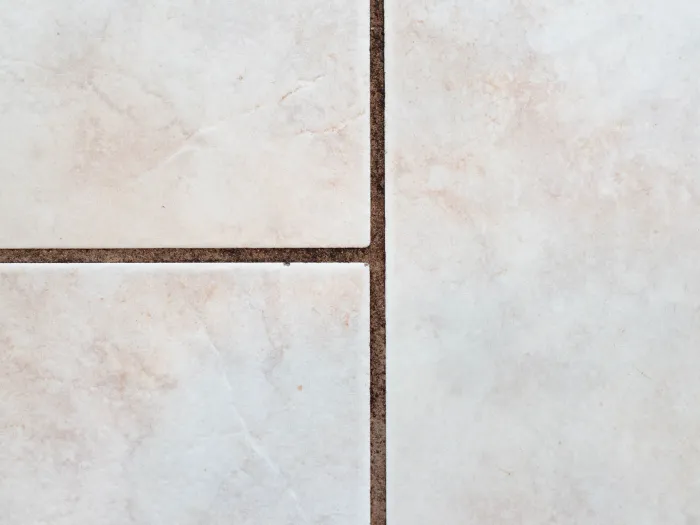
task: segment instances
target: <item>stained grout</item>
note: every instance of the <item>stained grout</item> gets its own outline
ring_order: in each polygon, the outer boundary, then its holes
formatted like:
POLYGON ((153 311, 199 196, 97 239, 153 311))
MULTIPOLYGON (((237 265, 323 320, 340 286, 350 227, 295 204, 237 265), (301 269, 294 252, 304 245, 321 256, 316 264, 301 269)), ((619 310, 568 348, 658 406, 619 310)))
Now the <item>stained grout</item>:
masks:
POLYGON ((370 469, 370 503, 371 525, 386 525, 386 302, 385 287, 386 265, 385 236, 385 206, 384 61, 384 0, 370 0, 370 44, 369 51, 370 73, 370 152, 371 244, 365 248, 201 248, 95 249, 0 249, 0 263, 168 263, 213 262, 250 263, 343 263, 360 262, 368 264, 370 269, 370 469))

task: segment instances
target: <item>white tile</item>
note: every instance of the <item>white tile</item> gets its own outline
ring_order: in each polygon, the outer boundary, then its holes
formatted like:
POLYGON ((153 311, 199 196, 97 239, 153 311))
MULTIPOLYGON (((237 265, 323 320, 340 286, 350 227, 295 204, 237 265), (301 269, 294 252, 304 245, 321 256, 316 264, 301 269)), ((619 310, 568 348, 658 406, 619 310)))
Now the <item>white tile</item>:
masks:
POLYGON ((0 267, 0 518, 3 525, 182 524, 327 524, 352 525, 369 524, 368 367, 368 271, 363 265, 191 265, 4 265, 0 267))
POLYGON ((700 46, 700 3, 681 0, 510 1, 389 0, 387 5, 388 291, 388 512, 390 525, 441 523, 505 525, 582 524, 700 524, 700 263, 700 46))
POLYGON ((363 0, 180 0, 115 1, 32 0, 4 5, 0 22, 0 247, 113 247, 362 246, 369 242, 368 4, 363 0))

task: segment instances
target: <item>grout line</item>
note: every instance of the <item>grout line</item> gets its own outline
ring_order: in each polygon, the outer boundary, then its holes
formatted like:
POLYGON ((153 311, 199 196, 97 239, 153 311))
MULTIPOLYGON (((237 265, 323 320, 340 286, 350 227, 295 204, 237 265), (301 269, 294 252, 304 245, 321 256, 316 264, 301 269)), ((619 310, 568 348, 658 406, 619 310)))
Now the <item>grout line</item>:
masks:
POLYGON ((371 243, 369 249, 370 283, 370 416, 371 487, 370 491, 371 513, 371 525, 386 525, 386 338, 386 294, 385 287, 386 265, 385 230, 385 112, 384 57, 384 0, 370 0, 370 125, 371 147, 371 243))
POLYGON ((199 249, 181 248, 158 248, 150 249, 0 249, 0 263, 109 263, 216 262, 248 263, 255 262, 312 263, 325 262, 369 262, 370 248, 203 248, 199 249))
POLYGON ((339 263, 362 262, 370 266, 370 478, 371 525, 386 525, 386 306, 385 283, 386 263, 385 240, 385 207, 384 62, 384 0, 370 0, 370 131, 371 153, 370 176, 371 220, 371 245, 365 248, 235 248, 77 249, 0 249, 0 263, 168 263, 205 262, 261 263, 270 262, 299 263, 339 263))

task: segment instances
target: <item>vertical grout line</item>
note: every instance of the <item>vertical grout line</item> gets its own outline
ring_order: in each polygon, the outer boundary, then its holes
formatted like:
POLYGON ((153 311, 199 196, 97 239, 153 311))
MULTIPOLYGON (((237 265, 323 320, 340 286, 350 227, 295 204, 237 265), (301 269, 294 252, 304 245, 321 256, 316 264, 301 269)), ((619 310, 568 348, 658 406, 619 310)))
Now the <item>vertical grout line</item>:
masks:
POLYGON ((371 487, 370 491, 371 513, 371 525, 386 525, 386 304, 385 285, 386 279, 385 224, 385 158, 384 107, 385 98, 384 83, 384 9, 383 0, 370 0, 370 72, 371 198, 371 242, 369 251, 370 269, 370 418, 371 487))

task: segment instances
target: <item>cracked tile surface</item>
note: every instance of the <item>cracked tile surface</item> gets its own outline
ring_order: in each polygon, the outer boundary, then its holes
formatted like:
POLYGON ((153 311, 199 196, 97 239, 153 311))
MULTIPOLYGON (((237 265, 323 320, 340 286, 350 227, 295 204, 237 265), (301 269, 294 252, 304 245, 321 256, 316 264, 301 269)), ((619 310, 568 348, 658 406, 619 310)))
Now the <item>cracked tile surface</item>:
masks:
POLYGON ((614 524, 700 524, 700 417, 696 408, 700 397, 700 228, 700 83, 696 80, 700 64, 700 3, 675 0, 512 1, 389 0, 387 4, 387 375, 388 524, 457 523, 468 525, 614 524))
POLYGON ((0 270, 0 504, 3 525, 155 524, 369 524, 368 269, 361 264, 307 265, 107 265, 1 265, 0 270))
POLYGON ((86 3, 73 0, 33 1, 5 5, 0 20, 0 248, 66 247, 230 247, 365 246, 369 240, 368 8, 366 2, 338 0, 241 0, 120 2, 109 0, 86 3))

